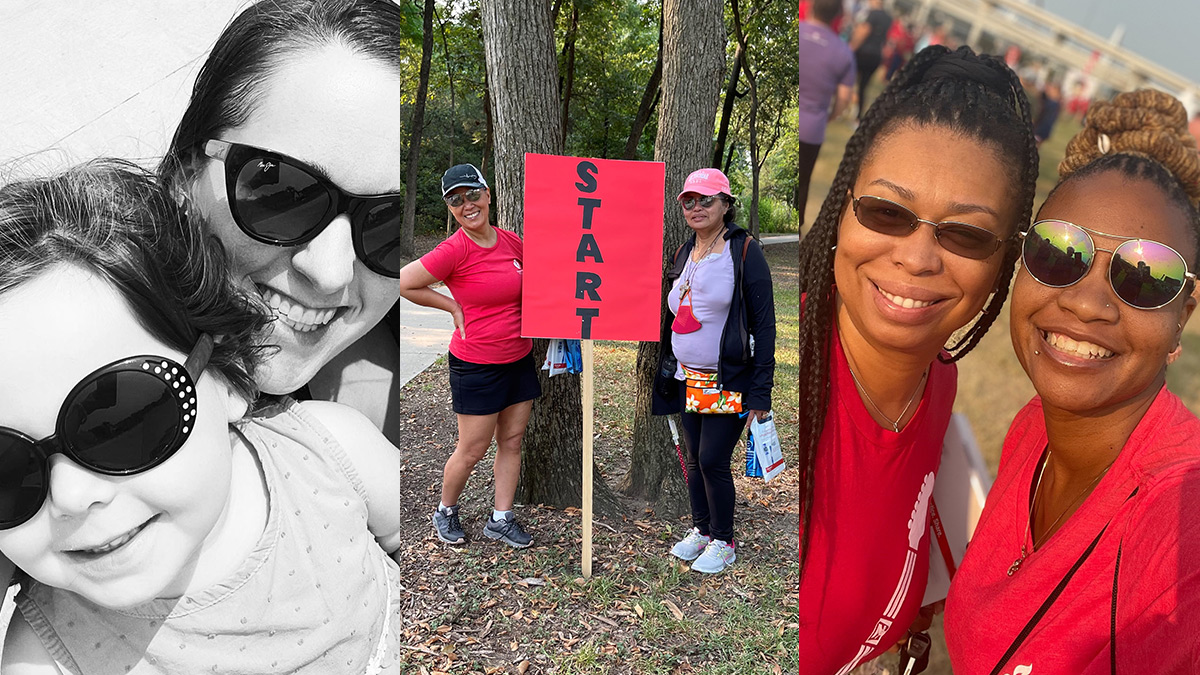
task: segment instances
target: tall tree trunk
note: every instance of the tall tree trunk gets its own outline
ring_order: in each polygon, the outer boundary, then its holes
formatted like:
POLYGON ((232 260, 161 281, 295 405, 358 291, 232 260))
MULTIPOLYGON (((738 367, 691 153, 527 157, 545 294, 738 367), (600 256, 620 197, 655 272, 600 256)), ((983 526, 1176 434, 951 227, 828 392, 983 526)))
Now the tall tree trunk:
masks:
MULTIPOLYGON (((690 233, 674 197, 690 172, 708 165, 712 157, 712 132, 725 64, 725 39, 721 0, 664 0, 662 100, 655 146, 655 160, 666 163, 665 201, 667 205, 664 229, 664 258, 671 256, 690 233)), ((674 453, 666 419, 649 414, 654 374, 658 366, 659 342, 644 342, 639 345, 636 374, 637 388, 630 470, 621 487, 628 493, 653 502, 666 514, 679 515, 687 510, 686 488, 674 453)), ((659 311, 668 312, 665 303, 667 287, 664 279, 660 289, 664 301, 659 311)))
MULTIPOLYGON (((446 29, 446 22, 437 16, 440 28, 448 79, 450 99, 450 136, 448 166, 455 166, 455 151, 457 131, 457 112, 451 54, 449 50, 446 29)), ((451 233, 455 220, 452 214, 447 209, 446 220, 446 232, 447 238, 451 233)))
POLYGON ((453 167, 458 123, 457 116, 456 99, 451 55, 449 51, 446 30, 446 23, 439 15, 438 19, 446 64, 447 77, 450 100, 450 132, 449 155, 449 165, 453 167))
POLYGON ((420 149, 430 72, 433 41, 433 28, 434 0, 425 0, 423 16, 423 44, 418 89, 413 109, 413 119, 410 139, 406 180, 406 197, 401 229, 400 256, 407 258, 413 257, 414 252, 414 239, 416 200, 416 187, 420 149))
POLYGON ((574 83, 576 52, 576 45, 578 29, 579 13, 578 1, 572 0, 572 7, 571 24, 565 40, 564 50, 566 54, 566 68, 565 83, 561 91, 562 107, 561 126, 564 139, 569 132, 569 112, 574 83))
MULTIPOLYGON (((495 124, 495 179, 494 202, 498 204, 498 226, 522 234, 523 228, 524 153, 561 154, 564 142, 556 84, 557 74, 553 27, 550 21, 550 8, 544 0, 484 0, 481 9, 486 62, 495 124)), ((582 417, 580 379, 567 376, 548 378, 539 371, 544 394, 535 403, 522 451, 521 477, 516 496, 517 502, 580 506, 582 491, 582 417)), ((616 497, 601 479, 594 482, 596 510, 610 513, 616 510, 616 497)), ((535 357, 545 353, 547 341, 534 340, 535 357)))
POLYGON ((721 159, 725 149, 725 145, 728 135, 731 116, 734 104, 740 96, 737 92, 737 87, 741 70, 744 63, 744 47, 740 42, 736 48, 733 64, 725 94, 722 107, 718 133, 712 157, 712 167, 721 167, 721 159))
POLYGON ((737 52, 742 55, 745 74, 749 84, 749 92, 751 105, 748 124, 749 128, 749 147, 751 158, 752 183, 750 209, 748 217, 748 232, 755 238, 759 238, 759 187, 762 164, 759 159, 760 152, 757 123, 759 107, 757 80, 751 64, 739 9, 739 0, 731 0, 731 6, 736 39, 738 44, 737 52))
POLYGON ((626 160, 633 160, 636 156, 637 147, 640 143, 644 129, 650 118, 659 96, 663 65, 662 34, 663 19, 662 14, 662 7, 660 7, 658 49, 655 67, 647 83, 622 156, 626 160))

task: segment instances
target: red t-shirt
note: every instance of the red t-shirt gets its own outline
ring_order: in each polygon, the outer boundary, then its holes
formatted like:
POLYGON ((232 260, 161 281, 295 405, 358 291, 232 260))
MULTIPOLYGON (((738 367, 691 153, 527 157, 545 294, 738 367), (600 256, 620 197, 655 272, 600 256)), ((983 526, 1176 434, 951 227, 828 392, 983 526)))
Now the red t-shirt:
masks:
POLYGON ((945 611, 945 635, 955 675, 988 674, 1034 614, 1107 523, 1108 528, 1063 591, 1001 671, 1007 675, 1077 675, 1110 673, 1110 627, 1115 560, 1121 547, 1116 624, 1118 673, 1200 673, 1200 421, 1164 386, 1105 476, 1064 525, 1024 561, 1013 577, 1006 571, 1019 556, 1022 540, 1030 547, 1026 531, 1034 474, 1048 441, 1040 399, 1035 397, 1016 417, 1006 438, 997 480, 990 492, 977 529, 952 584, 945 611))
POLYGON ((450 353, 465 361, 482 364, 511 363, 525 356, 531 349, 531 340, 521 337, 521 305, 523 246, 520 237, 509 231, 496 228, 497 242, 492 248, 483 248, 460 229, 419 260, 429 273, 445 283, 463 310, 465 339, 455 330, 449 346, 450 353))
POLYGON ((810 675, 844 675, 856 666, 882 653, 903 638, 918 613, 929 570, 928 506, 955 397, 957 377, 956 366, 935 361, 914 417, 899 433, 881 427, 871 417, 856 388, 835 329, 830 370, 830 401, 818 449, 809 551, 799 591, 800 654, 810 675))

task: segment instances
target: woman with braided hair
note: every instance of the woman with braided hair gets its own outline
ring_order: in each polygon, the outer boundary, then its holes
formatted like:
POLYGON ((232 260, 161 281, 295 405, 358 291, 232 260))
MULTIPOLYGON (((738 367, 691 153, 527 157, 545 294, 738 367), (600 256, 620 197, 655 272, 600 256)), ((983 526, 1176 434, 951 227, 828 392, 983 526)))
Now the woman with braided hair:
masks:
POLYGON ((894 77, 850 140, 827 199, 801 247, 800 429, 800 462, 804 488, 801 516, 800 644, 811 674, 843 674, 897 643, 917 617, 929 567, 928 505, 956 390, 956 361, 976 345, 1002 307, 1017 254, 1016 234, 1030 219, 1038 163, 1028 103, 1018 79, 999 59, 935 45, 922 51, 894 77))
POLYGON ((1014 283, 1010 322, 1013 347, 1038 394, 1012 423, 1004 444, 998 476, 946 603, 945 632, 955 675, 991 674, 1200 673, 1200 422, 1166 386, 1166 369, 1180 354, 1183 328, 1197 305, 1195 271, 1200 263, 1200 163, 1181 103, 1164 93, 1146 90, 1122 94, 1089 110, 1085 128, 1072 140, 1059 167, 1060 180, 1023 236, 1022 265, 1014 283))

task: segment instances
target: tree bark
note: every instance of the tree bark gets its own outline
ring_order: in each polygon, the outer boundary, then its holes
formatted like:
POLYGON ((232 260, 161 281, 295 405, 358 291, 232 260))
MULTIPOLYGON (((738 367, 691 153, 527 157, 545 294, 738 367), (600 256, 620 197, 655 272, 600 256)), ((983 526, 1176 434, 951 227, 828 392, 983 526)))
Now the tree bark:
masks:
POLYGON ((420 149, 430 72, 433 41, 433 28, 434 0, 425 0, 423 16, 423 44, 418 89, 413 109, 413 119, 410 139, 406 180, 406 196, 401 230, 400 255, 405 258, 413 258, 416 202, 416 187, 420 149))
MULTIPOLYGON (((669 258, 691 233, 677 205, 674 196, 690 172, 708 165, 713 153, 712 133, 725 63, 725 38, 721 0, 664 0, 662 49, 663 53, 662 96, 655 147, 655 160, 666 163, 664 258, 669 258)), ((658 365, 660 343, 644 342, 639 345, 637 361, 637 389, 630 471, 621 486, 628 494, 651 501, 666 515, 677 515, 686 512, 688 503, 685 484, 674 453, 666 419, 649 414, 654 374, 658 365)), ((665 303, 667 287, 664 279, 660 287, 663 303, 659 311, 668 312, 665 303)))
POLYGON ((650 118, 659 97, 663 63, 662 32, 663 21, 662 14, 662 9, 660 6, 658 50, 655 67, 647 83, 622 156, 626 160, 632 160, 636 158, 636 152, 646 125, 650 118))
MULTIPOLYGON (((495 183, 492 202, 498 205, 498 227, 522 234, 523 230, 524 157, 526 153, 560 154, 564 148, 557 86, 557 68, 550 8, 544 0, 484 0, 481 11, 486 62, 494 122, 495 154, 495 183)), ((518 502, 573 506, 581 505, 582 485, 582 416, 580 379, 568 376, 548 378, 539 370, 543 394, 536 400, 523 445, 521 475, 516 497, 518 502)), ((594 499, 597 512, 616 512, 616 497, 597 476, 594 487, 594 499)), ((546 352, 547 341, 535 339, 533 348, 536 361, 546 352)))

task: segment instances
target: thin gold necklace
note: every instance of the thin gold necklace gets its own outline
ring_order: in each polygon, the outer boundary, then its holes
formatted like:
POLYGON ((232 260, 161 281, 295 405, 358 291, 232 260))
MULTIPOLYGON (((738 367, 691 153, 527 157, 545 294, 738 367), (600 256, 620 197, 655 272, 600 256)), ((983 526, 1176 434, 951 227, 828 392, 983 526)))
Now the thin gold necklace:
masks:
MULTIPOLYGON (((1034 516, 1037 496, 1040 486, 1051 452, 1047 445, 1045 461, 1042 463, 1031 501, 1025 534, 1022 540, 1020 557, 1013 562, 1008 571, 1008 576, 1012 576, 1019 570, 1022 563, 1032 551, 1026 549, 1025 542, 1031 538, 1031 522, 1034 516)), ((1112 466, 1111 461, 1068 505, 1043 533, 1042 542, 1034 541, 1033 546, 1034 551, 1048 539, 1054 528, 1071 509, 1078 502, 1097 484, 1112 466)))
POLYGON ((702 261, 711 253, 717 242, 725 231, 727 227, 723 226, 717 234, 710 242, 705 251, 700 257, 699 261, 692 259, 691 253, 685 267, 685 277, 680 287, 680 292, 681 296, 689 291, 691 287, 691 283, 695 276, 700 261, 702 261))
POLYGON ((917 395, 921 390, 929 371, 929 367, 924 371, 921 378, 901 413, 895 421, 891 420, 879 407, 872 399, 866 389, 858 379, 849 363, 849 359, 847 359, 847 365, 853 380, 868 402, 880 416, 892 426, 894 432, 899 433, 900 429, 900 423, 911 406, 917 395))

